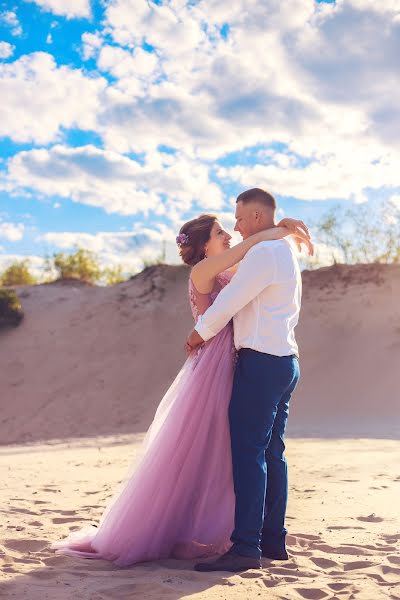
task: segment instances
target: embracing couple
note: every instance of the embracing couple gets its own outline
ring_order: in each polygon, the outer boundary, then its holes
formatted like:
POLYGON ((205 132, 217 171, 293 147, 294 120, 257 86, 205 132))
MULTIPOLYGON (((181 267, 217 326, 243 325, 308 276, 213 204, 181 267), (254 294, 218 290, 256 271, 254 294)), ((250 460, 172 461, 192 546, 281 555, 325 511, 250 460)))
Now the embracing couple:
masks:
POLYGON ((86 527, 51 545, 56 552, 78 557, 107 559, 120 566, 164 558, 219 557, 195 564, 196 571, 242 571, 261 568, 261 556, 279 560, 287 560, 285 518, 288 490, 284 438, 290 399, 299 378, 298 349, 294 334, 301 303, 301 275, 294 249, 286 238, 291 235, 298 247, 304 242, 312 254, 312 246, 307 228, 300 220, 284 219, 275 226, 276 200, 267 192, 256 187, 239 195, 236 204, 236 229, 244 240, 230 249, 230 236, 213 215, 203 215, 184 224, 176 239, 183 261, 192 267, 189 280, 189 296, 195 327, 186 342, 188 358, 162 400, 144 440, 140 460, 133 465, 103 513, 98 526, 86 527))

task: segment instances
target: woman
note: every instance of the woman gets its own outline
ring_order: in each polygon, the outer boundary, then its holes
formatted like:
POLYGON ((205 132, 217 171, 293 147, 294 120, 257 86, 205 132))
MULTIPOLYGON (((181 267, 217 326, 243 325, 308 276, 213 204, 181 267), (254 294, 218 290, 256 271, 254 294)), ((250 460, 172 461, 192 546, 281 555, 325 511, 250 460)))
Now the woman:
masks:
MULTIPOLYGON (((221 332, 196 352, 190 355, 162 400, 143 443, 141 459, 131 469, 101 517, 98 528, 91 526, 70 534, 65 540, 53 543, 51 547, 57 553, 86 558, 101 558, 113 561, 117 566, 127 566, 139 562, 171 557, 180 558, 192 558, 224 553, 231 546, 230 537, 233 528, 234 506, 228 416, 228 407, 232 386, 235 355, 231 322, 221 332)), ((208 308, 223 287, 229 283, 236 265, 254 244, 294 234, 307 243, 309 238, 300 228, 303 224, 290 219, 283 220, 278 227, 258 233, 230 249, 230 236, 222 227, 214 215, 202 215, 184 224, 177 239, 183 261, 193 267, 189 281, 189 297, 194 320, 208 308)))

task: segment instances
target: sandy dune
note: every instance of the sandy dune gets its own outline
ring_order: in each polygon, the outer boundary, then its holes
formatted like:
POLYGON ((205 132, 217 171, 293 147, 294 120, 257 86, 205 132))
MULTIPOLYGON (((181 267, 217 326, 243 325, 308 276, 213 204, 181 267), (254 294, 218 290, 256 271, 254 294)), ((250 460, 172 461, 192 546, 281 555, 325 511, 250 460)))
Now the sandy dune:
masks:
MULTIPOLYGON (((162 266, 150 268, 127 282, 108 288, 92 287, 76 283, 42 285, 18 289, 27 317, 17 329, 0 333, 0 397, 4 398, 0 420, 0 444, 80 436, 140 432, 147 429, 162 396, 185 360, 183 343, 192 323, 187 297, 188 270, 184 267, 162 266)), ((400 362, 400 266, 381 265, 334 266, 305 274, 303 308, 297 335, 300 347, 302 378, 291 408, 290 433, 301 436, 355 436, 398 437, 400 433, 400 398, 397 374, 400 362)))

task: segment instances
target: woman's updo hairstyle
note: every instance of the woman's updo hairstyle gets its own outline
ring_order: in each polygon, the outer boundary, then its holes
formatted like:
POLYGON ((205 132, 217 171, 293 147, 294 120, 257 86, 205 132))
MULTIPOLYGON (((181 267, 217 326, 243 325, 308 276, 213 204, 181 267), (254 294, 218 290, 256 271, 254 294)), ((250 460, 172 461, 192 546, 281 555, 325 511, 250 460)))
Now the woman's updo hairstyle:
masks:
POLYGON ((204 214, 187 222, 182 226, 176 239, 179 249, 179 253, 184 263, 188 265, 193 266, 205 258, 205 246, 210 238, 212 228, 217 219, 215 215, 204 214))

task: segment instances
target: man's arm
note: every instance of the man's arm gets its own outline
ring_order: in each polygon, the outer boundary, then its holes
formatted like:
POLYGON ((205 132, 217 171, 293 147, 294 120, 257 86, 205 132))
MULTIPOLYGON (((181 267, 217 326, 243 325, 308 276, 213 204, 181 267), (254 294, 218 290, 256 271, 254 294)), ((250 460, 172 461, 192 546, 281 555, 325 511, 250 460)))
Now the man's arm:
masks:
POLYGON ((221 291, 212 306, 210 306, 204 314, 199 316, 195 330, 201 337, 205 341, 215 336, 230 320, 234 315, 252 300, 266 287, 274 281, 276 274, 276 259, 273 244, 263 244, 252 248, 242 261, 236 273, 229 284, 221 291))

